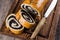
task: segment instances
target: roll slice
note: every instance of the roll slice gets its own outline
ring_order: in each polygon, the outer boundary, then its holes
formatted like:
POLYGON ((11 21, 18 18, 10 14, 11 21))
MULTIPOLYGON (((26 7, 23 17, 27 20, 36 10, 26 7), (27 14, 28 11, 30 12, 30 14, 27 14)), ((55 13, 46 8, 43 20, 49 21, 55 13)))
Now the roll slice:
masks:
POLYGON ((12 33, 17 34, 21 34, 23 32, 24 28, 17 20, 18 19, 16 19, 14 14, 11 14, 7 17, 6 22, 6 27, 9 28, 12 33), (8 20, 7 21, 7 19, 8 19, 8 20))
POLYGON ((19 21, 21 24, 23 26, 28 29, 32 27, 35 23, 34 19, 33 19, 29 13, 24 10, 20 10, 21 14, 20 12, 20 16, 21 16, 19 21))
POLYGON ((39 11, 36 9, 32 7, 32 5, 27 4, 23 4, 22 3, 21 8, 26 10, 33 18, 34 19, 38 16, 40 16, 39 11))

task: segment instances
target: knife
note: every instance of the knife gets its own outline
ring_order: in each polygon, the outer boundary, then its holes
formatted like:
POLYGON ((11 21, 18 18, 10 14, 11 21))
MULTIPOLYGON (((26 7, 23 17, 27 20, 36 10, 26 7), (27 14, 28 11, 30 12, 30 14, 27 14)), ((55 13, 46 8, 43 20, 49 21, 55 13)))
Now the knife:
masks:
POLYGON ((30 38, 32 39, 35 38, 38 33, 43 25, 44 25, 45 22, 47 17, 48 17, 51 12, 55 7, 57 3, 57 0, 53 0, 50 5, 45 14, 44 15, 44 16, 38 24, 36 28, 32 34, 30 38))

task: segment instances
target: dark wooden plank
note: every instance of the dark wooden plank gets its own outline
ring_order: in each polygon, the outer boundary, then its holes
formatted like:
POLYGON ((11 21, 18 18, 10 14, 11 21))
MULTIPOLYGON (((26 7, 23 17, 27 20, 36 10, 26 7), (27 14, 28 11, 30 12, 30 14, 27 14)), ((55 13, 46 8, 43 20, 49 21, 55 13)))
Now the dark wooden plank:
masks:
POLYGON ((60 0, 58 0, 57 10, 55 11, 57 11, 56 14, 59 13, 58 16, 59 14, 58 22, 56 28, 55 39, 56 40, 60 40, 60 3, 59 2, 60 0))
POLYGON ((59 14, 59 18, 56 31, 56 35, 55 40, 60 40, 60 16, 59 14))
POLYGON ((59 3, 60 0, 58 0, 57 6, 56 6, 54 18, 52 24, 52 25, 49 36, 48 40, 55 40, 56 30, 56 29, 58 26, 57 27, 58 23, 60 14, 60 1, 59 3))
POLYGON ((37 36, 35 39, 38 40, 47 40, 47 38, 45 38, 37 36))

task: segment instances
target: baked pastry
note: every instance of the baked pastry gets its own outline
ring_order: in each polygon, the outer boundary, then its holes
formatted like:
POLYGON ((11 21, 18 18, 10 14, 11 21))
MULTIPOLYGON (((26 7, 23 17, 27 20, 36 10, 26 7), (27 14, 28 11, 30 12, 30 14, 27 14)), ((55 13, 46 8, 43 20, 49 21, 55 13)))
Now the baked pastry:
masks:
POLYGON ((10 31, 15 34, 19 34, 23 32, 22 31, 24 30, 24 28, 19 22, 18 20, 17 22, 16 15, 14 14, 10 14, 6 19, 6 27, 9 28, 10 31))
POLYGON ((37 10, 36 10, 30 6, 26 4, 23 4, 22 3, 21 8, 26 10, 33 18, 34 20, 38 15, 38 14, 37 10))
POLYGON ((34 20, 28 12, 22 9, 22 10, 19 11, 21 12, 20 15, 21 16, 19 20, 19 21, 21 24, 23 26, 28 29, 32 27, 35 23, 35 21, 34 20))

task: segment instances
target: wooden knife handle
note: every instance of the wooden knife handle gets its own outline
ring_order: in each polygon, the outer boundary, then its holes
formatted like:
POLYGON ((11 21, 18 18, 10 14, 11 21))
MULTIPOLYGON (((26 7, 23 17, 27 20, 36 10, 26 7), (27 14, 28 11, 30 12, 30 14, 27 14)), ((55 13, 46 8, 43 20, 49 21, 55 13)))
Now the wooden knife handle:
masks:
POLYGON ((31 39, 35 38, 36 34, 37 35, 41 28, 44 24, 46 20, 46 18, 42 18, 42 19, 38 24, 32 35, 31 34, 31 39))

